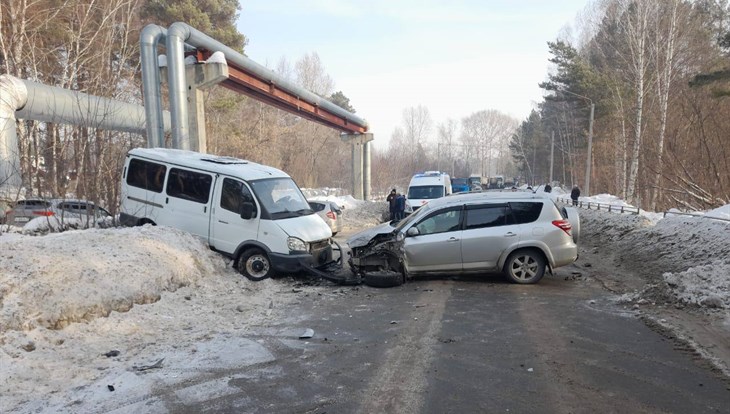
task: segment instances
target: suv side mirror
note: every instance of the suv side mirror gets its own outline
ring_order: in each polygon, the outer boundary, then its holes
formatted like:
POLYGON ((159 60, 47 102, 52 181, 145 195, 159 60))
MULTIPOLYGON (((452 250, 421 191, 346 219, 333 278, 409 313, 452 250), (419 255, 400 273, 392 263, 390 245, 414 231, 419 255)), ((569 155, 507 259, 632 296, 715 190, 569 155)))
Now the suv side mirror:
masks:
POLYGON ((242 219, 248 220, 252 218, 253 216, 254 206, 252 202, 243 202, 242 204, 241 213, 240 215, 242 219))
POLYGON ((417 227, 412 227, 408 229, 406 233, 409 236, 416 236, 420 234, 420 232, 417 227))

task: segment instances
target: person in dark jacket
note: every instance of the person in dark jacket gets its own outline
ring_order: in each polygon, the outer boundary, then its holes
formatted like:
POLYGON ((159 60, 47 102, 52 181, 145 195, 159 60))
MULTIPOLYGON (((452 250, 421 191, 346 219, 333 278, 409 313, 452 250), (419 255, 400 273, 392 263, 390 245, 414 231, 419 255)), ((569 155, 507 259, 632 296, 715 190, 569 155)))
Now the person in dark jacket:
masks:
POLYGON ((394 187, 388 196, 387 196, 386 200, 389 204, 390 221, 395 220, 396 208, 396 201, 397 193, 395 188, 394 187))
POLYGON ((578 186, 574 186, 571 192, 570 197, 571 197, 573 206, 577 206, 578 204, 578 199, 580 195, 580 190, 578 186))
POLYGON ((549 193, 551 192, 552 188, 550 184, 548 184, 550 183, 546 184, 544 188, 544 192, 549 193))
POLYGON ((396 209, 395 220, 401 220, 405 218, 405 203, 406 199, 404 195, 402 194, 397 194, 396 199, 396 209))

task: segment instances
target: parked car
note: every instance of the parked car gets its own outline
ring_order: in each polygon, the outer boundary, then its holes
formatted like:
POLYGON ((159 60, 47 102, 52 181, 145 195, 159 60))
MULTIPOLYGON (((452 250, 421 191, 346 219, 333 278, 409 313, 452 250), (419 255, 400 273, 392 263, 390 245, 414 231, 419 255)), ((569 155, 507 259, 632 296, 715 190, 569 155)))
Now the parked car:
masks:
POLYGON ((33 219, 40 217, 49 217, 54 216, 62 221, 70 219, 89 220, 96 222, 110 218, 111 214, 103 208, 96 205, 92 202, 84 200, 66 199, 51 199, 31 198, 17 201, 11 209, 7 210, 5 220, 7 224, 21 227, 33 219))
MULTIPOLYGON (((580 220, 575 209, 566 207, 561 210, 552 200, 544 195, 508 192, 504 193, 467 193, 433 200, 399 223, 386 223, 352 236, 347 242, 351 250, 350 266, 368 282, 368 277, 378 279, 388 278, 392 286, 403 283, 408 276, 429 273, 503 272, 511 282, 523 284, 537 283, 545 272, 574 262, 578 255, 577 244, 580 220)), ((384 286, 383 280, 374 281, 377 286, 384 286)))
POLYGON ((333 236, 337 234, 341 229, 341 220, 342 211, 336 203, 327 201, 309 201, 310 208, 325 221, 332 231, 333 236))

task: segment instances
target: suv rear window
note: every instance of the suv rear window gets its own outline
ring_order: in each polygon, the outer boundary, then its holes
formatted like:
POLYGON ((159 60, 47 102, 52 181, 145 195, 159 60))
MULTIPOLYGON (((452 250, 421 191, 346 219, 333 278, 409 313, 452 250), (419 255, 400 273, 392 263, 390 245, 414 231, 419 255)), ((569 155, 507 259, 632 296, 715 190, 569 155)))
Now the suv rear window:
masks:
POLYGON ((517 224, 521 224, 535 222, 539 218, 544 204, 541 202, 510 202, 509 204, 511 208, 517 224))
POLYGON ((507 208, 504 204, 500 205, 488 205, 470 206, 467 207, 466 224, 465 230, 489 227, 494 227, 513 224, 511 218, 507 212, 507 208))

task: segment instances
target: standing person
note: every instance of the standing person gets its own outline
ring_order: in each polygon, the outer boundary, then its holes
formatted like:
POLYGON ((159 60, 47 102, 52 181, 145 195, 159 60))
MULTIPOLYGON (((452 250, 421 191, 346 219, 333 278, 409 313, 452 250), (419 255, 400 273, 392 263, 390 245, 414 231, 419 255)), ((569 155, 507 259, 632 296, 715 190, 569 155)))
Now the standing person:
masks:
POLYGON ((390 218, 391 221, 395 220, 396 206, 396 201, 397 193, 395 188, 394 187, 388 196, 387 196, 386 200, 389 204, 389 208, 390 218))
POLYGON ((578 204, 578 199, 580 195, 580 190, 578 186, 576 185, 575 185, 572 190, 570 196, 571 197, 573 206, 577 206, 578 204))
POLYGON ((396 220, 401 220, 405 218, 405 203, 406 197, 402 194, 397 194, 396 199, 396 220))
POLYGON ((550 184, 548 183, 547 183, 544 188, 544 192, 549 193, 551 192, 552 188, 550 184))

